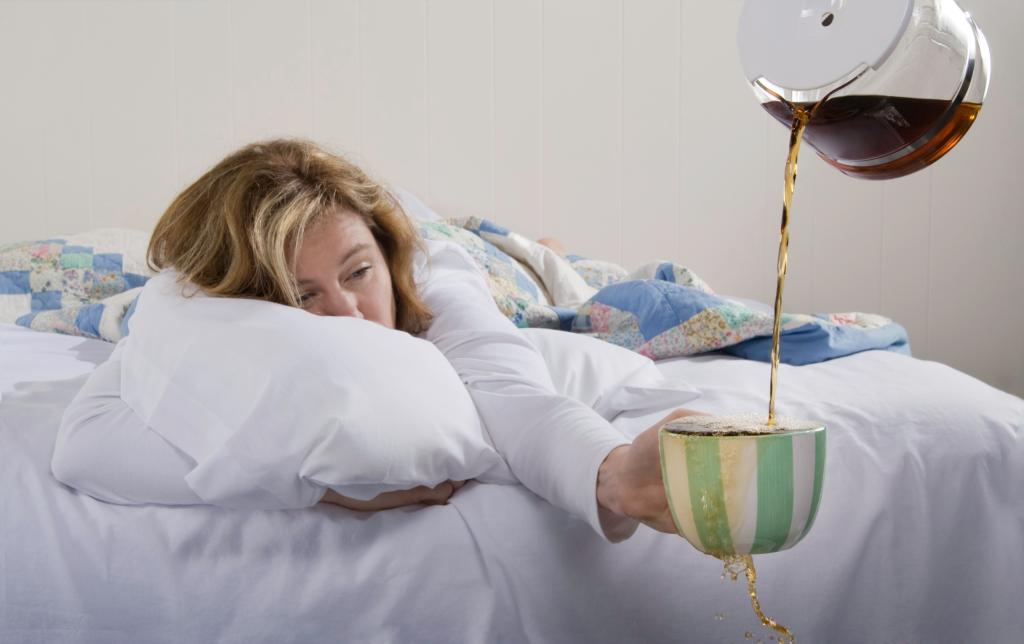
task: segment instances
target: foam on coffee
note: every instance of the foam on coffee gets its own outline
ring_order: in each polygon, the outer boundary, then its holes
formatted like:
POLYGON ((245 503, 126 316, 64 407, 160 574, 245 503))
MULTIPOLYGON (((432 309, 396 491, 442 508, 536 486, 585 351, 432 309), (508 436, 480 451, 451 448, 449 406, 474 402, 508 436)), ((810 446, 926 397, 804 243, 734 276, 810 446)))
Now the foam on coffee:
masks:
POLYGON ((754 435, 792 431, 810 430, 819 427, 820 423, 798 420, 785 417, 776 417, 774 424, 769 424, 762 413, 744 413, 719 416, 694 415, 674 420, 665 425, 665 430, 671 432, 713 436, 754 435))

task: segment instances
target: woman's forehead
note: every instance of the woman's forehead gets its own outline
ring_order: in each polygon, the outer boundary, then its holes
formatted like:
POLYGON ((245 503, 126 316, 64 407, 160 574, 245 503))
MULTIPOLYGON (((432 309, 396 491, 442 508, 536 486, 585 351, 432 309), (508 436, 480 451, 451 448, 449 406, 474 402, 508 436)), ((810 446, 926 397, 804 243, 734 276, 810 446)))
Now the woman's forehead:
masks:
POLYGON ((315 222, 311 228, 306 231, 304 238, 304 243, 320 241, 335 247, 340 243, 349 246, 374 239, 372 233, 361 215, 348 210, 337 210, 325 214, 315 222))
POLYGON ((349 211, 337 211, 322 216, 306 229, 296 256, 296 270, 300 273, 320 265, 333 265, 364 248, 376 248, 376 241, 372 233, 361 216, 349 211))

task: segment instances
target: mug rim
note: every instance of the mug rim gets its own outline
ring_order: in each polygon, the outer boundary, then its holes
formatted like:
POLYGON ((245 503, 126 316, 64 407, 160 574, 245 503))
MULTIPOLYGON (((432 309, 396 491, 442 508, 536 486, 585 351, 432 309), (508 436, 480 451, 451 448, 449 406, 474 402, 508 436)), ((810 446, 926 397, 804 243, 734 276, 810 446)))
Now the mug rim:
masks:
POLYGON ((782 436, 791 436, 816 432, 826 430, 826 426, 823 422, 814 427, 795 429, 782 429, 769 432, 734 433, 697 432, 681 431, 673 431, 668 429, 668 425, 675 421, 671 421, 661 427, 659 434, 684 438, 708 438, 729 439, 766 438, 782 436))

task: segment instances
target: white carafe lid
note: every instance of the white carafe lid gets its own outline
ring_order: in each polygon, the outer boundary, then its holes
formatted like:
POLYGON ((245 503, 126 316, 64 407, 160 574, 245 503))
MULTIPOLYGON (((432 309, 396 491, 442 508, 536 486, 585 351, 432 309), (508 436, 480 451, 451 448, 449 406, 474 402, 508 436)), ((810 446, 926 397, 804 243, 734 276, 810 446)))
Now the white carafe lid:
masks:
POLYGON ((864 65, 877 69, 887 58, 906 29, 914 4, 914 0, 746 0, 740 19, 738 41, 741 62, 747 78, 752 82, 763 78, 778 87, 790 90, 810 90, 824 87, 844 79, 864 65))

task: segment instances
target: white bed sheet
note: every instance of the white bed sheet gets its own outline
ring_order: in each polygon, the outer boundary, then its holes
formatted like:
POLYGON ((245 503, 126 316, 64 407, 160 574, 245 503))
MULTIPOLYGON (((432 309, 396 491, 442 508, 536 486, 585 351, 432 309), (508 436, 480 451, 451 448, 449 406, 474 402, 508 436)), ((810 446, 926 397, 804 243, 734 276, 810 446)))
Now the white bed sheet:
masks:
MULTIPOLYGON (((116 506, 97 501, 60 485, 49 474, 50 453, 63 408, 112 345, 0 325, 0 642, 290 642, 317 641, 402 642, 740 642, 748 629, 762 638, 740 584, 720 580, 721 565, 676 537, 642 530, 623 544, 607 544, 579 519, 568 516, 521 487, 468 484, 447 505, 361 514, 330 505, 299 511, 247 512, 204 507, 116 506)), ((829 425, 826 479, 818 519, 810 534, 793 550, 757 558, 763 607, 807 642, 1019 642, 1024 629, 1024 465, 1024 402, 942 365, 882 352, 868 352, 818 365, 782 368, 780 413, 821 419, 829 425)), ((718 356, 664 361, 658 366, 668 374, 687 378, 705 392, 691 407, 720 412, 757 411, 767 406, 767 365, 718 356)), ((637 432, 658 418, 653 415, 615 421, 625 431, 637 432)))

